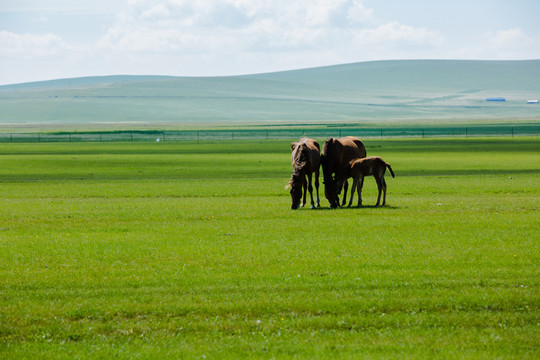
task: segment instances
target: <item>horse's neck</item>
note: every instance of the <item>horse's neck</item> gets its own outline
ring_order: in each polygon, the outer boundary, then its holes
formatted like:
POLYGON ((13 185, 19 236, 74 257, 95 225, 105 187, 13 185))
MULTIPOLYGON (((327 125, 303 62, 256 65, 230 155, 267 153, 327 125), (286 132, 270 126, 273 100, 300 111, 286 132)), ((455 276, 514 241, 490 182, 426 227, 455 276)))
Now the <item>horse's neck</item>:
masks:
POLYGON ((305 153, 300 150, 299 149, 295 155, 295 157, 293 167, 296 169, 300 169, 309 168, 310 159, 310 155, 308 151, 305 152, 305 153))
POLYGON ((295 149, 292 154, 292 156, 293 162, 298 163, 299 163, 302 155, 302 146, 300 143, 295 149))
POLYGON ((335 150, 337 155, 338 155, 336 161, 336 167, 340 167, 343 165, 344 159, 346 155, 344 154, 346 153, 345 148, 340 142, 336 142, 335 150))
POLYGON ((300 175, 306 173, 309 166, 307 162, 306 162, 302 164, 297 163, 294 168, 295 172, 299 173, 300 175))
POLYGON ((334 147, 332 150, 331 162, 330 166, 331 172, 336 172, 343 166, 344 158, 343 146, 342 145, 339 141, 335 141, 334 143, 334 147))

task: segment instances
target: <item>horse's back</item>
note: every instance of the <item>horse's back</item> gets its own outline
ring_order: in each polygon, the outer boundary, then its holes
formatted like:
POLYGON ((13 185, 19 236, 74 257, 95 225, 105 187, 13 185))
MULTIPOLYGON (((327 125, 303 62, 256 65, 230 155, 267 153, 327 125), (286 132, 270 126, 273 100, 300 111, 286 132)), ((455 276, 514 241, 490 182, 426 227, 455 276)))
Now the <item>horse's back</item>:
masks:
POLYGON ((340 143, 341 143, 343 148, 341 156, 341 165, 343 166, 348 163, 353 159, 362 158, 366 157, 366 151, 365 147, 363 143, 359 138, 348 136, 343 138, 339 139, 340 143))
POLYGON ((312 139, 306 139, 306 144, 309 148, 311 150, 319 154, 320 154, 320 146, 319 144, 316 140, 312 139))
POLYGON ((366 150, 364 145, 362 141, 355 137, 351 136, 347 136, 340 139, 339 140, 346 150, 345 150, 351 157, 351 159, 358 158, 362 158, 366 157, 366 150))
POLYGON ((368 176, 372 175, 376 177, 380 177, 384 175, 386 168, 387 164, 381 157, 375 156, 369 156, 371 157, 360 158, 351 160, 347 172, 349 176, 368 176))
POLYGON ((316 140, 312 139, 306 139, 306 144, 310 150, 311 166, 312 171, 315 171, 319 169, 320 163, 320 146, 318 142, 316 140))
POLYGON ((352 160, 366 157, 366 150, 362 141, 354 136, 346 136, 339 139, 331 138, 325 142, 323 149, 321 153, 324 173, 326 177, 330 177, 332 173, 341 169, 345 166, 352 160))

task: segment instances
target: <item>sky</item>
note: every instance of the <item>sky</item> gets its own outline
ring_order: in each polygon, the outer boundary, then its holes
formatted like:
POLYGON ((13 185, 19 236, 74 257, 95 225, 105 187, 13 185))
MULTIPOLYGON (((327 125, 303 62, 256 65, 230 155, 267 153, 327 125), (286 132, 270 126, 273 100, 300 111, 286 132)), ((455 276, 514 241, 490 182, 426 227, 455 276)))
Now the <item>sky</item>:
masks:
POLYGON ((405 59, 462 59, 507 60, 540 59, 540 0, 238 0, 0 0, 0 85, 63 78, 126 74, 138 75, 221 76, 260 73, 367 61, 405 59))

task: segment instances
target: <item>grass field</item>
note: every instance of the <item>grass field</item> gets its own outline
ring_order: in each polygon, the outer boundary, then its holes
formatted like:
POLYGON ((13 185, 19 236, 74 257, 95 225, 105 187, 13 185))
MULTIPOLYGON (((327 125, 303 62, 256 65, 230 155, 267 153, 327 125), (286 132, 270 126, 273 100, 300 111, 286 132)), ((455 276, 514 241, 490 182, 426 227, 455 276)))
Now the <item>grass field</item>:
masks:
MULTIPOLYGON (((111 358, 126 359, 149 358, 400 358, 497 358, 536 359, 540 357, 540 251, 539 247, 540 145, 538 138, 366 140, 367 155, 380 155, 393 166, 397 178, 388 180, 387 207, 329 210, 325 198, 320 210, 290 210, 290 196, 284 188, 291 173, 288 141, 236 141, 232 142, 0 144, 0 358, 111 358)), ((364 205, 375 204, 376 182, 367 178, 364 187, 364 205)))

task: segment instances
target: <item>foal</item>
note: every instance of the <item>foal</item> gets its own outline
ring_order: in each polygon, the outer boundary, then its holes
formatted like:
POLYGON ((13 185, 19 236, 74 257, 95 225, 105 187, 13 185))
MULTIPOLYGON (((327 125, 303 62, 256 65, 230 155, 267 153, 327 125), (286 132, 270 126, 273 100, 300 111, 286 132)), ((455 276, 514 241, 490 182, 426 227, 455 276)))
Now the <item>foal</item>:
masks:
POLYGON ((352 177, 353 179, 353 183, 350 200, 348 206, 352 205, 355 189, 357 187, 358 197, 358 207, 362 206, 362 201, 361 194, 365 175, 366 176, 374 176, 378 187, 378 195, 377 202, 375 206, 379 206, 382 191, 384 191, 382 206, 385 205, 387 186, 384 177, 386 168, 388 168, 393 178, 395 177, 394 173, 390 165, 381 158, 379 157, 373 156, 371 157, 357 159, 350 161, 349 165, 345 167, 344 174, 345 172, 345 179, 352 177))

